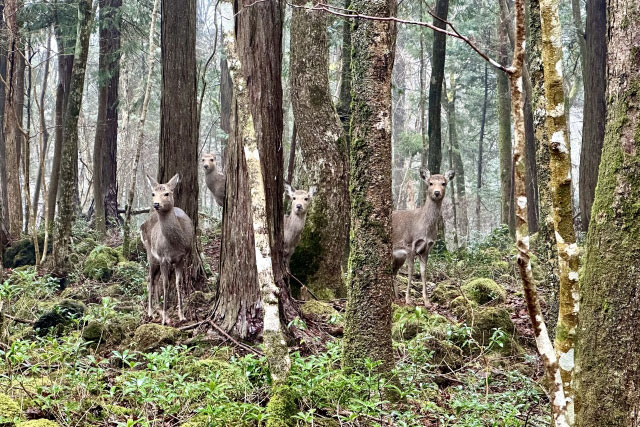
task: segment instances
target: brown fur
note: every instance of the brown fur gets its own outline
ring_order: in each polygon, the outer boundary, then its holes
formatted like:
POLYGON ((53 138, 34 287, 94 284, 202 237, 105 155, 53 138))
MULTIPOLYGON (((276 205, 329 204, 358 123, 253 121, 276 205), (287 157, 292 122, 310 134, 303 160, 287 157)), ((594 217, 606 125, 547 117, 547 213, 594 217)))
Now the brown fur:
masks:
POLYGON ((206 153, 202 155, 201 162, 205 171, 205 177, 206 185, 213 194, 214 198, 219 206, 223 207, 225 194, 225 188, 226 176, 218 172, 215 154, 206 153))
POLYGON ((152 190, 153 203, 149 218, 141 226, 141 238, 146 249, 149 266, 148 299, 148 316, 153 317, 153 300, 158 297, 159 291, 157 278, 160 273, 163 289, 162 324, 167 323, 166 306, 167 290, 171 269, 175 269, 175 273, 178 311, 179 320, 186 320, 182 311, 182 304, 181 285, 185 263, 190 257, 194 234, 193 224, 191 220, 183 210, 174 206, 173 192, 179 181, 179 176, 175 175, 167 184, 160 184, 154 179, 147 175, 147 179, 152 190))
POLYGON ((296 190, 287 184, 285 184, 285 191, 292 201, 290 215, 285 215, 284 222, 284 258, 287 271, 289 271, 289 262, 291 257, 300 241, 301 235, 305 225, 308 206, 316 190, 316 187, 310 187, 309 191, 300 190, 296 190))
MULTIPOLYGON (((456 175, 452 169, 443 175, 438 174, 432 175, 425 169, 421 169, 420 174, 426 185, 428 196, 422 208, 393 212, 392 216, 394 259, 394 272, 395 276, 405 260, 409 260, 408 282, 406 294, 406 302, 410 303, 410 292, 415 256, 419 257, 423 297, 426 305, 426 266, 429 253, 437 237, 438 223, 441 213, 441 206, 445 195, 447 183, 456 175), (407 251, 403 257, 401 250, 407 251)), ((396 299, 399 296, 397 286, 394 281, 394 292, 396 299)))

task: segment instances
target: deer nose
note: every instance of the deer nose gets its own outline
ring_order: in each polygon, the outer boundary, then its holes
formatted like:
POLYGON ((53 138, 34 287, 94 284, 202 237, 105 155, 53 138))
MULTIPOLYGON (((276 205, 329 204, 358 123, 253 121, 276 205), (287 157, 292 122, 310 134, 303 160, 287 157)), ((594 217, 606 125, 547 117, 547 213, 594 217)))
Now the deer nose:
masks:
POLYGON ((301 204, 297 204, 296 207, 298 209, 302 209, 302 205, 301 204))
POLYGON ((205 164, 204 167, 204 169, 208 169, 209 166, 205 164))
POLYGON ((434 191, 434 195, 437 197, 439 197, 441 193, 439 192, 441 191, 434 191))
POLYGON ((160 204, 158 203, 153 203, 153 205, 154 209, 158 210, 160 206, 160 204))

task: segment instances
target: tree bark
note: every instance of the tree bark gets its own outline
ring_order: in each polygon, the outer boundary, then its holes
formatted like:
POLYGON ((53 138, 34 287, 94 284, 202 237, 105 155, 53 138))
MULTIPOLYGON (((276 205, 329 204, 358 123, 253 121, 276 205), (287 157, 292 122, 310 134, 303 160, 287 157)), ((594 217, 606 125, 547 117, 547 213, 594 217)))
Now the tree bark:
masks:
POLYGON ((57 270, 62 273, 68 272, 70 266, 69 256, 71 252, 71 230, 74 219, 74 201, 76 194, 75 179, 76 175, 74 158, 77 159, 78 143, 78 120, 82 104, 85 74, 90 35, 94 12, 90 0, 81 0, 78 4, 78 27, 74 58, 73 69, 69 86, 67 111, 64 120, 64 137, 60 167, 60 179, 58 203, 58 211, 57 234, 54 244, 54 263, 57 270))
POLYGON ((578 333, 576 349, 576 409, 577 425, 581 427, 602 426, 634 426, 640 421, 638 410, 640 405, 640 349, 637 344, 640 337, 640 301, 637 296, 640 271, 637 267, 640 254, 640 222, 638 218, 638 201, 640 197, 640 141, 638 137, 640 98, 640 69, 638 65, 638 35, 640 31, 640 12, 635 1, 623 1, 616 3, 608 3, 608 28, 606 33, 608 42, 607 63, 607 113, 605 135, 597 185, 586 245, 586 257, 582 282, 578 333))
MULTIPOLYGON (((427 160, 428 148, 428 143, 426 129, 426 119, 425 115, 426 111, 426 100, 425 95, 426 77, 424 29, 420 27, 420 55, 419 78, 419 103, 420 125, 420 133, 422 145, 421 162, 421 168, 427 168, 428 158, 427 160)), ((420 191, 418 196, 418 200, 421 205, 424 203, 424 198, 427 191, 423 180, 419 180, 419 185, 420 191)), ((419 0, 419 8, 420 20, 424 20, 423 16, 424 0, 419 0)))
MULTIPOLYGON (((2 213, 0 216, 0 242, 2 245, 1 250, 4 244, 8 242, 8 231, 9 227, 8 216, 8 195, 6 161, 6 143, 4 127, 0 125, 0 201, 2 213)), ((4 0, 0 0, 0 75, 4 81, 6 81, 7 63, 7 49, 6 24, 4 18, 4 0)), ((6 95, 5 85, 0 83, 0 119, 4 120, 4 115, 6 95)))
MULTIPOLYGON (((346 153, 346 141, 343 128, 332 101, 329 85, 329 52, 328 17, 324 12, 295 8, 292 12, 291 31, 291 96, 297 136, 297 140, 306 170, 306 182, 299 182, 298 186, 317 186, 317 191, 312 200, 300 242, 291 260, 290 266, 292 274, 308 286, 315 294, 328 299, 346 296, 342 275, 349 229, 348 171, 346 153)), ((306 0, 295 0, 293 4, 304 5, 306 0)))
POLYGON ((22 145, 24 136, 22 126, 24 103, 24 72, 25 66, 24 53, 19 34, 18 15, 21 5, 20 0, 6 0, 5 14, 8 33, 7 56, 7 74, 6 79, 8 86, 5 99, 4 122, 4 130, 6 149, 6 172, 9 226, 9 232, 12 238, 18 238, 22 230, 23 220, 22 192, 20 185, 20 172, 22 145))
MULTIPOLYGON (((389 373, 395 364, 391 339, 392 262, 391 257, 391 216, 393 208, 391 186, 391 78, 394 59, 395 23, 388 21, 368 21, 362 20, 354 24, 352 38, 352 83, 353 107, 351 123, 350 180, 351 214, 350 253, 348 275, 348 293, 343 345, 343 364, 350 369, 362 368, 365 359, 382 362, 377 370, 389 373)), ((374 16, 395 16, 397 8, 396 0, 353 0, 353 9, 363 14, 374 16)))
MULTIPOLYGON (((439 32, 433 32, 432 64, 429 91, 428 126, 428 137, 429 141, 427 166, 432 174, 440 174, 442 157, 441 146, 441 108, 442 86, 444 78, 444 69, 446 53, 446 42, 447 36, 439 32)), ((448 18, 449 0, 437 0, 434 13, 438 17, 445 20, 448 18)), ((445 24, 440 20, 434 17, 433 21, 433 25, 440 28, 445 28, 445 24)))
MULTIPOLYGON (((393 111, 393 128, 392 137, 393 159, 393 172, 392 172, 394 205, 396 209, 407 209, 401 203, 400 197, 403 175, 404 157, 400 154, 405 127, 406 117, 405 101, 406 71, 406 62, 404 58, 401 54, 397 54, 395 61, 393 75, 392 107, 393 111)), ((396 43, 396 52, 402 51, 403 40, 399 37, 396 43)))
MULTIPOLYGON (((45 59, 41 90, 38 106, 38 111, 39 115, 41 140, 40 159, 33 198, 34 213, 38 211, 37 207, 39 202, 41 188, 45 173, 45 160, 49 145, 49 133, 46 122, 45 113, 45 95, 47 90, 50 66, 51 52, 50 54, 52 34, 49 32, 47 36, 46 59, 45 59)), ((45 201, 45 211, 46 209, 46 199, 45 201)))
POLYGON ((585 64, 584 81, 584 106, 582 144, 579 171, 579 203, 582 229, 586 231, 588 229, 591 217, 591 210, 596 187, 603 143, 605 132, 606 104, 606 68, 607 46, 605 35, 607 28, 607 9, 605 0, 587 0, 585 64))
MULTIPOLYGON (((342 122, 347 140, 349 139, 351 99, 351 53, 352 46, 351 41, 351 21, 345 19, 343 22, 342 34, 341 67, 341 74, 339 95, 339 99, 336 108, 338 114, 342 122)), ((344 8, 349 9, 351 5, 351 0, 344 0, 344 8)))
MULTIPOLYGON (((509 227, 510 235, 515 236, 515 214, 512 183, 512 173, 513 169, 512 158, 511 121, 511 100, 509 90, 509 79, 507 75, 500 70, 496 70, 497 86, 498 141, 500 164, 501 200, 501 223, 509 227)), ((500 50, 499 53, 499 60, 502 64, 507 63, 508 54, 507 49, 506 23, 499 19, 498 33, 500 50)))
POLYGON ((484 148, 483 145, 485 129, 487 105, 488 101, 488 64, 485 63, 484 78, 484 94, 482 111, 481 116, 480 137, 479 135, 478 152, 477 172, 476 183, 476 204, 475 208, 476 222, 476 229, 479 233, 481 230, 481 191, 482 187, 483 157, 483 152, 484 148))

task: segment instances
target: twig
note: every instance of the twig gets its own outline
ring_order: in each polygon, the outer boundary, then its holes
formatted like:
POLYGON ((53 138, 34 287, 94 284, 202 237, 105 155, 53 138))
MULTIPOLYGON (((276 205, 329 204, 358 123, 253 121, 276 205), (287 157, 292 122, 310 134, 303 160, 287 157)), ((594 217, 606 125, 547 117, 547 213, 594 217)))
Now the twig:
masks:
POLYGON ((259 356, 264 356, 264 354, 258 350, 257 350, 238 341, 231 336, 213 321, 209 319, 207 321, 211 326, 228 339, 230 340, 238 346, 242 348, 259 356))
POLYGON ((303 289, 307 291, 314 299, 319 300, 320 300, 309 288, 296 277, 293 274, 289 273, 288 273, 290 277, 291 277, 295 280, 301 285, 303 289))
POLYGON ((10 315, 6 313, 2 313, 5 317, 18 323, 33 325, 35 324, 35 321, 30 320, 26 319, 18 318, 10 315))

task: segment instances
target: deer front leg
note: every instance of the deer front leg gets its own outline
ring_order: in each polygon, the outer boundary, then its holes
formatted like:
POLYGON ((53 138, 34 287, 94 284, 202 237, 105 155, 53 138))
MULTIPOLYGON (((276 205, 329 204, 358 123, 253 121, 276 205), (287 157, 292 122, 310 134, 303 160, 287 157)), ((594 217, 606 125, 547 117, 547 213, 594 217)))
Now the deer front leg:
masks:
POLYGON ((428 257, 428 253, 425 254, 419 257, 420 265, 420 271, 422 286, 422 296, 424 304, 426 307, 428 305, 428 301, 426 289, 426 269, 428 257))
POLYGON ((162 288, 163 292, 162 293, 163 302, 162 300, 162 309, 161 313, 162 317, 162 325, 165 325, 167 322, 166 308, 167 302, 167 285, 169 281, 170 271, 170 264, 163 262, 160 267, 161 272, 162 288))
POLYGON ((177 300, 178 310, 178 316, 180 321, 185 321, 186 319, 184 315, 183 316, 182 305, 181 286, 183 275, 183 266, 180 262, 180 264, 176 265, 175 272, 177 300))
POLYGON ((407 281, 408 279, 406 291, 405 302, 406 304, 410 304, 411 300, 410 294, 412 283, 413 270, 414 270, 415 255, 412 252, 408 257, 408 267, 407 265, 408 274, 407 281))
MULTIPOLYGON (((159 266, 156 264, 150 263, 149 271, 149 275, 147 287, 148 297, 148 315, 150 319, 153 315, 153 307, 154 291, 156 286, 155 282, 159 271, 159 266)), ((155 292, 156 296, 157 298, 157 292, 155 292)))

